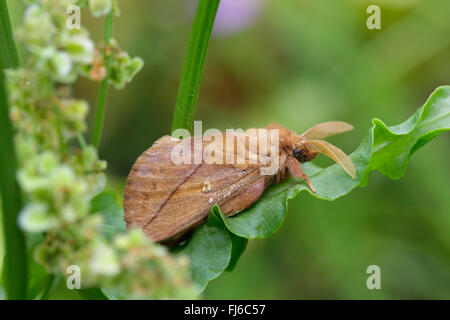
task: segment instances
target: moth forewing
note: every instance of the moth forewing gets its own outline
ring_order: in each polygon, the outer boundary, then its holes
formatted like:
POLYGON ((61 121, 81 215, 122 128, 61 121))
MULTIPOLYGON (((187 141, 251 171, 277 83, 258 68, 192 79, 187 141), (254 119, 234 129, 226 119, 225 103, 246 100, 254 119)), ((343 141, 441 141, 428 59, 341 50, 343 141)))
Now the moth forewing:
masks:
POLYGON ((329 143, 325 141, 321 140, 309 140, 305 142, 306 145, 315 151, 323 154, 329 157, 337 163, 354 179, 356 175, 356 170, 351 159, 340 149, 329 143))
POLYGON ((300 137, 305 140, 317 139, 321 139, 352 130, 353 126, 345 122, 339 121, 331 121, 329 122, 324 122, 316 125, 304 132, 300 137))
POLYGON ((199 137, 178 140, 167 136, 162 138, 140 156, 134 165, 127 180, 127 185, 124 192, 124 202, 125 218, 128 228, 142 228, 149 237, 155 241, 165 243, 180 239, 188 231, 203 223, 207 217, 211 206, 215 204, 226 207, 222 212, 226 215, 231 215, 243 210, 260 197, 264 188, 272 183, 271 178, 261 177, 260 172, 261 165, 249 163, 250 159, 244 156, 244 164, 225 164, 230 152, 234 153, 234 149, 229 149, 211 134, 209 138, 203 141, 203 150, 198 148, 199 137), (171 154, 173 150, 180 154, 181 163, 173 163, 171 154), (197 164, 199 153, 203 158, 201 163, 197 164), (189 146, 194 149, 189 152, 185 149, 189 146), (190 164, 186 164, 185 159, 190 158, 190 164))
POLYGON ((203 149, 203 155, 202 159, 204 163, 208 165, 212 164, 216 164, 225 163, 226 159, 226 155, 224 153, 224 148, 227 148, 224 145, 224 141, 223 137, 222 132, 216 129, 208 129, 205 133, 203 137, 203 141, 208 143, 203 149), (212 141, 209 143, 207 142, 212 141))

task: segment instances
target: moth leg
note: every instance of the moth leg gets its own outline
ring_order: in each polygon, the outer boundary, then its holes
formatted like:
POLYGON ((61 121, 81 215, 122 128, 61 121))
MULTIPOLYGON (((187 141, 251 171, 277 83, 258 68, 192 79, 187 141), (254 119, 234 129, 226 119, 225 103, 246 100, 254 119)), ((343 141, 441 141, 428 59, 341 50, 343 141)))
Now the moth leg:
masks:
POLYGON ((297 179, 302 178, 306 181, 311 190, 315 193, 316 193, 316 191, 308 175, 304 173, 300 164, 294 157, 289 157, 287 161, 287 166, 292 176, 297 179))

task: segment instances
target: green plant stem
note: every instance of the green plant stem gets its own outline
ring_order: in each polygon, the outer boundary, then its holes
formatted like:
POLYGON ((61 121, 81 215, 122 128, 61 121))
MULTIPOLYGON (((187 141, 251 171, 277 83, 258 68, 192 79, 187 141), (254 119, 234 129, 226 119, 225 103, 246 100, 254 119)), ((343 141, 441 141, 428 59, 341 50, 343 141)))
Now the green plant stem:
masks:
POLYGON ((85 150, 87 146, 86 142, 82 134, 80 133, 78 133, 77 136, 78 141, 82 150, 85 150))
POLYGON ((112 11, 106 16, 105 23, 105 42, 106 46, 105 61, 106 75, 100 86, 97 103, 96 113, 95 120, 95 124, 92 139, 92 144, 97 148, 99 147, 103 126, 105 114, 108 85, 111 69, 111 54, 108 49, 109 44, 112 37, 113 23, 113 13, 112 11))
POLYGON ((199 0, 192 28, 180 83, 172 125, 172 131, 180 128, 190 130, 192 129, 195 111, 195 107, 198 97, 205 60, 211 34, 220 0, 199 0))
POLYGON ((56 117, 56 121, 55 125, 56 125, 59 142, 60 147, 63 157, 65 157, 66 156, 67 148, 63 135, 62 130, 62 126, 61 117, 59 109, 57 105, 54 106, 54 110, 56 117))
POLYGON ((4 271, 6 284, 6 292, 9 299, 26 299, 26 294, 28 277, 26 248, 24 235, 17 224, 17 220, 21 207, 21 199, 20 190, 16 178, 17 162, 14 144, 12 125, 9 116, 9 111, 4 70, 8 68, 15 68, 19 66, 19 61, 17 51, 12 33, 6 1, 2 0, 0 2, 0 144, 1 148, 0 161, 0 189, 2 201, 3 215, 3 226, 4 230, 6 258, 4 267, 4 271))

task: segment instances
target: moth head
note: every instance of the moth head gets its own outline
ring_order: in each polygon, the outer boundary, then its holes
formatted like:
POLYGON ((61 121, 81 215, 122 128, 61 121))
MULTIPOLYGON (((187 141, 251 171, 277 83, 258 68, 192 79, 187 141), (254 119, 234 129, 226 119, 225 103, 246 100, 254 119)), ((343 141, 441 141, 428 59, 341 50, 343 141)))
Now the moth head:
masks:
POLYGON ((354 179, 356 175, 356 170, 350 158, 340 149, 330 143, 320 139, 324 138, 352 130, 353 126, 344 122, 336 121, 328 122, 321 123, 309 129, 299 137, 299 142, 294 147, 292 155, 300 162, 306 162, 312 160, 317 154, 321 153, 329 157, 337 163, 354 179))
POLYGON ((311 148, 308 145, 305 140, 305 142, 297 144, 294 148, 292 154, 292 156, 302 163, 307 162, 313 160, 318 153, 319 152, 316 152, 311 148))

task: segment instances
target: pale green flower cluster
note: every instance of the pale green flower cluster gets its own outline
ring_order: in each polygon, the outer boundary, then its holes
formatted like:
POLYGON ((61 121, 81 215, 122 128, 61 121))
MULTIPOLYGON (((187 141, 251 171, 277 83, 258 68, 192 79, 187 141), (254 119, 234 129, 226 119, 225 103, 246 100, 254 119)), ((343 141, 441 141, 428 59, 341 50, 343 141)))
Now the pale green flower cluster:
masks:
POLYGON ((102 62, 106 60, 107 56, 111 57, 110 76, 108 82, 117 89, 123 89, 127 84, 131 82, 134 77, 143 67, 143 60, 139 57, 130 57, 129 52, 122 51, 115 39, 112 39, 102 50, 96 51, 94 62, 82 69, 82 74, 94 81, 99 81, 103 80, 106 74, 106 69, 102 62))
POLYGON ((23 24, 17 31, 17 36, 29 54, 23 68, 7 71, 11 116, 16 131, 15 140, 19 160, 18 181, 25 198, 25 204, 20 214, 18 223, 22 229, 29 233, 44 235, 42 243, 35 248, 35 259, 51 273, 64 273, 69 265, 78 265, 82 271, 82 287, 104 287, 118 297, 129 298, 194 298, 195 294, 190 281, 188 263, 184 258, 172 256, 161 246, 152 242, 140 231, 136 230, 117 236, 110 242, 100 230, 104 219, 100 213, 92 213, 91 199, 102 191, 106 183, 106 178, 102 171, 106 169, 106 162, 99 160, 95 147, 85 144, 81 134, 86 130, 86 119, 89 109, 88 102, 73 98, 70 85, 81 75, 88 75, 91 79, 101 81, 104 77, 104 61, 108 55, 111 59, 111 84, 122 89, 143 66, 141 58, 131 58, 128 53, 122 51, 114 40, 97 50, 86 29, 70 29, 66 27, 68 5, 83 5, 95 16, 102 16, 118 9, 116 0, 28 0, 23 24))
POLYGON ((54 81, 65 83, 71 83, 76 80, 80 67, 88 65, 92 63, 94 56, 95 49, 93 41, 89 37, 88 32, 84 29, 68 28, 67 23, 68 17, 66 13, 67 8, 77 2, 72 0, 48 1, 41 0, 32 2, 27 8, 24 15, 23 24, 16 34, 18 38, 26 47, 33 57, 33 70, 49 76, 54 81))
POLYGON ((142 59, 138 57, 130 57, 127 52, 122 51, 114 39, 96 49, 85 28, 67 28, 68 17, 66 10, 72 5, 87 6, 94 17, 106 15, 112 10, 118 15, 118 6, 116 0, 91 0, 87 1, 65 0, 56 1, 48 0, 28 0, 29 5, 26 10, 22 27, 17 31, 17 36, 25 45, 28 50, 34 57, 34 70, 49 76, 51 80, 63 83, 71 83, 77 79, 78 74, 83 74, 96 81, 102 81, 106 74, 104 63, 106 56, 111 56, 111 77, 109 82, 119 89, 124 88, 125 84, 129 83, 144 65, 142 59))
MULTIPOLYGON (((111 76, 109 80, 110 84, 114 85, 116 89, 121 89, 125 87, 143 67, 143 60, 139 57, 130 57, 128 53, 124 51, 121 51, 116 41, 113 38, 109 46, 112 58, 111 65, 111 76)), ((103 59, 106 57, 102 57, 103 59)))
POLYGON ((188 280, 189 260, 183 256, 176 259, 163 247, 152 242, 139 230, 132 230, 126 234, 120 235, 115 238, 113 244, 115 250, 101 255, 107 261, 116 261, 116 264, 108 263, 111 266, 115 264, 116 268, 110 267, 102 270, 106 273, 108 272, 117 274, 117 277, 113 277, 106 287, 112 292, 117 292, 120 297, 120 292, 132 292, 131 298, 141 299, 149 295, 156 299, 172 299, 177 297, 194 298, 196 295, 194 288, 188 280), (118 270, 128 270, 119 274, 118 270))

